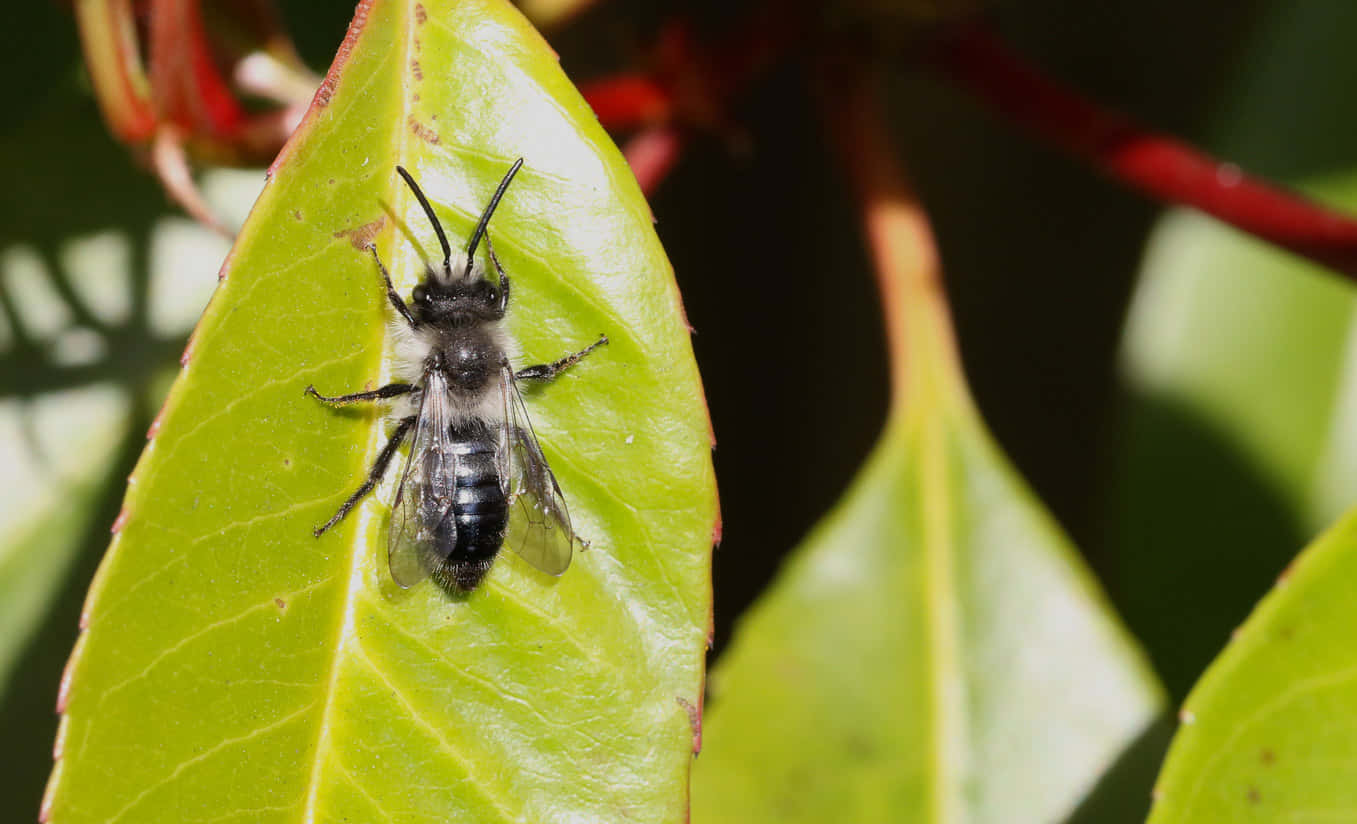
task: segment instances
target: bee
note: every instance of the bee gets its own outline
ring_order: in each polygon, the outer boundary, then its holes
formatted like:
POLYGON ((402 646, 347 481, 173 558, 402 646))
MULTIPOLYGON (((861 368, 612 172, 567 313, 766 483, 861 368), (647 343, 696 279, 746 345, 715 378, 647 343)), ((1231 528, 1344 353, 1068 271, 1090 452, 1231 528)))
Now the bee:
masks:
POLYGON ((407 589, 430 575, 444 587, 460 593, 472 591, 488 572, 504 542, 540 571, 557 577, 568 568, 575 545, 588 546, 574 532, 563 495, 538 442, 518 388, 521 381, 548 382, 608 341, 606 335, 579 351, 552 362, 514 370, 506 353, 507 339, 503 324, 510 296, 510 281, 493 249, 488 228, 492 216, 524 161, 520 157, 506 173, 481 215, 465 251, 465 262, 454 269, 448 239, 429 201, 407 170, 396 167, 432 224, 444 254, 440 268, 428 265, 408 304, 398 294, 374 244, 368 246, 385 285, 386 296, 407 333, 413 356, 405 367, 412 379, 372 390, 330 397, 308 385, 305 392, 332 406, 405 398, 410 405, 370 468, 365 481, 314 534, 319 537, 343 519, 379 483, 406 438, 411 443, 395 495, 387 540, 390 571, 397 585, 407 589), (498 282, 488 279, 475 258, 481 238, 498 282))

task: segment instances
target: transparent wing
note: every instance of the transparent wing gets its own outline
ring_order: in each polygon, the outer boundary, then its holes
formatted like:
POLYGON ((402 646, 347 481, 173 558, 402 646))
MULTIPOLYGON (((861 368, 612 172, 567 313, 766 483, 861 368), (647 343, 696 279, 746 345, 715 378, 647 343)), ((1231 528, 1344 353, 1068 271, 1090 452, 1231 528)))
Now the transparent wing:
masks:
POLYGON ((501 390, 504 397, 505 419, 500 448, 501 473, 511 505, 506 540, 507 545, 536 568, 550 575, 560 575, 568 568, 577 538, 574 534, 564 497, 536 438, 511 370, 506 366, 501 371, 501 390))
POLYGON ((402 470, 388 534, 388 551, 391 574, 399 587, 409 588, 427 577, 441 562, 436 552, 434 529, 440 525, 449 538, 455 540, 455 519, 446 517, 453 502, 456 465, 449 438, 446 382, 441 374, 431 370, 425 374, 421 403, 409 454, 402 470))

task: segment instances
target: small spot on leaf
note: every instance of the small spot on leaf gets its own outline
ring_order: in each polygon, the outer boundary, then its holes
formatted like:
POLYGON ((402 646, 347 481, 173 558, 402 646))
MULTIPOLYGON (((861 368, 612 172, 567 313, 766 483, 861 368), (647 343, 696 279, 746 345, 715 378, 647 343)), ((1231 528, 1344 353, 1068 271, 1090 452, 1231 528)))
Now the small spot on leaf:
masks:
POLYGON ((347 238, 353 247, 361 251, 366 250, 384 224, 385 216, 374 221, 349 229, 342 230, 334 233, 334 238, 347 238))
POLYGON ((432 129, 416 120, 413 115, 407 119, 408 126, 413 134, 420 139, 433 145, 437 145, 440 141, 438 134, 432 129))
POLYGON ((702 728, 700 698, 697 706, 681 696, 675 696, 676 701, 687 713, 690 726, 693 736, 693 753, 701 752, 702 736, 702 728))

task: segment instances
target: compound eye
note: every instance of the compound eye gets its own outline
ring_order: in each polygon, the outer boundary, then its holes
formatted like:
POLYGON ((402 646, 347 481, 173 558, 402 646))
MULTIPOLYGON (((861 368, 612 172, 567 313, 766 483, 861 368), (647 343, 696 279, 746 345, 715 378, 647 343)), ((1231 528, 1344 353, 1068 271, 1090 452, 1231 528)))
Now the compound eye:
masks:
POLYGON ((428 297, 426 288, 422 284, 417 286, 413 289, 412 294, 413 300, 417 303, 422 304, 426 302, 428 297))
POLYGON ((497 303, 499 299, 499 295, 498 290, 493 287, 488 288, 487 296, 488 300, 493 303, 497 303))

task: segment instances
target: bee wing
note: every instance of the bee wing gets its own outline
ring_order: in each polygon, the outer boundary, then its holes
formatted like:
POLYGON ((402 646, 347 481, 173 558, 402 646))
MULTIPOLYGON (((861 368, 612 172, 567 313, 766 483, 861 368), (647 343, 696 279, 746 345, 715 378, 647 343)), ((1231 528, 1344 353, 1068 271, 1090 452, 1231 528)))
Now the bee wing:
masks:
POLYGON ((449 438, 446 384, 442 374, 430 370, 425 376, 420 407, 409 454, 406 459, 393 507, 388 536, 388 557, 393 580, 404 589, 421 582, 441 561, 436 552, 434 527, 443 524, 448 537, 455 540, 455 519, 446 517, 453 503, 456 466, 449 438))
POLYGON ((511 504, 506 543, 534 567, 550 575, 560 575, 568 568, 577 538, 574 534, 564 497, 537 440, 511 370, 506 366, 501 371, 501 390, 504 396, 505 416, 500 448, 501 475, 511 504))

